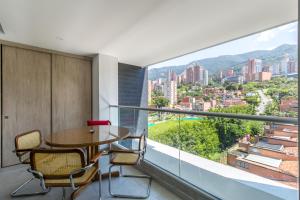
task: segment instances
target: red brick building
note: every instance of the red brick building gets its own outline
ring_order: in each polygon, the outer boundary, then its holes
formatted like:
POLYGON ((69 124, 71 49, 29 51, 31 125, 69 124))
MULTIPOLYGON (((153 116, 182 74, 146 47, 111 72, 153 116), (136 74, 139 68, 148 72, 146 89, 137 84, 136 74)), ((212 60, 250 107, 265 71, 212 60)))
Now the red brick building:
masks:
POLYGON ((298 111, 298 99, 293 97, 289 97, 281 99, 280 106, 280 111, 283 112, 293 111, 296 112, 298 111))
POLYGON ((265 130, 266 135, 265 137, 257 138, 251 144, 249 138, 245 137, 240 140, 237 147, 229 151, 227 157, 227 164, 246 171, 274 180, 276 180, 294 187, 299 186, 297 181, 299 176, 298 168, 298 128, 295 126, 285 125, 281 125, 276 127, 267 127, 267 130, 265 130), (295 133, 296 130, 297 134, 291 136, 291 133, 295 133))

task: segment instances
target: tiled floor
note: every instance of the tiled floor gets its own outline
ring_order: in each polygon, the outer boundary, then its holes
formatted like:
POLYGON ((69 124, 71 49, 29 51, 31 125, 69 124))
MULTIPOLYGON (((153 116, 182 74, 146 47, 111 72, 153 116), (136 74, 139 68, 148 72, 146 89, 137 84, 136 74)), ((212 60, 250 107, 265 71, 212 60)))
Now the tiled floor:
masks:
MULTIPOLYGON (((22 165, 6 168, 0 169, 0 199, 2 200, 11 199, 9 193, 19 186, 22 183, 26 180, 32 176, 26 171, 27 166, 22 165)), ((138 179, 133 180, 131 179, 129 180, 125 178, 114 178, 113 181, 113 188, 115 192, 121 191, 123 193, 125 192, 131 194, 144 194, 146 191, 146 181, 138 179)), ((167 190, 160 185, 154 180, 152 182, 150 200, 181 200, 177 196, 173 195, 172 192, 167 190)), ((53 188, 48 194, 40 196, 19 198, 17 199, 34 200, 52 200, 61 199, 62 195, 62 188, 53 188)), ((81 194, 77 199, 82 200, 98 199, 98 181, 88 186, 81 194)), ((108 193, 108 180, 106 179, 102 181, 102 199, 118 199, 116 198, 111 198, 108 193)), ((29 184, 25 189, 28 191, 36 189, 36 192, 39 188, 39 181, 34 181, 29 184)), ((127 167, 123 169, 125 173, 135 174, 139 174, 139 171, 131 167, 127 167)), ((71 194, 72 190, 71 188, 67 188, 67 197, 71 194)))

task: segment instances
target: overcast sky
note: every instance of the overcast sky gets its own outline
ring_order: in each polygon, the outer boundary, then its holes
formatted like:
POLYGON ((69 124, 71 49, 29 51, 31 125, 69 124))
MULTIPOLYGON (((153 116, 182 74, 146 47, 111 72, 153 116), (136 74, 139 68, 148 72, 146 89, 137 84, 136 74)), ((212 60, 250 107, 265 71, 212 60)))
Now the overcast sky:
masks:
POLYGON ((149 69, 153 68, 157 68, 167 66, 185 65, 195 60, 220 56, 221 55, 234 55, 252 51, 257 50, 270 50, 275 48, 283 44, 297 44, 298 21, 288 24, 275 28, 269 30, 236 40, 222 44, 217 46, 202 50, 192 53, 160 63, 154 65, 150 65, 149 69))

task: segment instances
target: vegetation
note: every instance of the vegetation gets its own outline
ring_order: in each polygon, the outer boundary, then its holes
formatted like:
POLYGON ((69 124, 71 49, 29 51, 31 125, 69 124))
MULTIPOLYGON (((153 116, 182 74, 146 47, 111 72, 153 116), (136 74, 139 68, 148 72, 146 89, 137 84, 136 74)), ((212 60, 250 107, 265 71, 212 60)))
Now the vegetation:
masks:
MULTIPOLYGON (((227 149, 235 145, 239 138, 249 134, 253 137, 255 135, 263 135, 264 122, 237 119, 210 117, 201 120, 189 121, 178 121, 177 115, 165 114, 160 117, 161 122, 149 128, 149 138, 156 141, 202 157, 221 162, 225 160, 227 149)), ((250 82, 242 85, 234 83, 224 83, 222 87, 228 90, 234 91, 241 90, 248 104, 246 105, 239 105, 223 108, 219 107, 210 109, 210 112, 230 113, 241 114, 248 114, 252 115, 256 114, 256 106, 261 102, 257 90, 260 89, 267 95, 271 97, 273 101, 266 106, 265 111, 265 115, 297 117, 297 113, 293 112, 286 112, 284 113, 279 111, 279 105, 282 98, 291 97, 298 98, 298 79, 291 79, 284 77, 275 77, 271 81, 263 82, 250 82)), ((194 87, 190 84, 183 84, 178 87, 177 93, 179 97, 179 101, 186 96, 200 96, 206 101, 213 97, 209 95, 204 96, 201 87, 194 87)), ((166 100, 160 99, 162 94, 155 94, 153 100, 154 104, 158 107, 167 104, 166 100)))
POLYGON ((254 95, 250 96, 246 96, 245 99, 247 103, 253 106, 254 106, 254 107, 259 105, 260 101, 259 95, 256 93, 254 95))
POLYGON ((169 100, 168 99, 164 97, 162 92, 158 90, 155 90, 153 93, 152 102, 151 102, 153 106, 154 104, 157 108, 161 108, 167 106, 169 104, 169 100))
POLYGON ((276 101, 272 101, 272 102, 266 105, 265 111, 265 115, 278 116, 280 116, 279 106, 277 102, 276 101))
MULTIPOLYGON (((149 127, 149 138, 153 140, 182 150, 197 155, 216 161, 220 161, 220 159, 226 149, 235 144, 237 139, 247 134, 256 135, 262 134, 263 130, 263 123, 259 122, 225 118, 216 118, 210 117, 201 120, 193 121, 181 121, 179 126, 178 120, 172 120, 160 123, 152 127, 149 127)), ((255 112, 251 106, 233 106, 226 108, 220 108, 212 109, 211 112, 235 113, 248 114, 252 114, 255 112)))
POLYGON ((219 145, 220 147, 220 142, 215 128, 211 125, 209 120, 200 120, 198 121, 182 121, 179 126, 178 121, 168 121, 149 128, 149 138, 156 141, 176 148, 180 148, 181 150, 195 154, 204 157, 211 159, 214 158, 215 154, 220 152, 219 145))
POLYGON ((198 86, 192 86, 192 84, 182 84, 180 85, 179 85, 177 89, 178 100, 180 103, 182 99, 187 96, 195 97, 196 96, 201 96, 203 95, 202 88, 198 86))
POLYGON ((288 112, 280 112, 279 107, 280 103, 283 98, 291 97, 297 99, 298 99, 298 79, 292 78, 294 79, 290 79, 285 77, 277 77, 266 83, 263 83, 265 89, 265 93, 270 96, 273 100, 271 104, 270 102, 266 107, 265 112, 266 115, 280 116, 297 117, 297 113, 292 111, 288 112))
MULTIPOLYGON (((210 119, 212 123, 215 127, 217 131, 220 141, 220 149, 223 150, 231 146, 235 143, 237 139, 247 134, 255 135, 260 134, 262 134, 263 130, 263 123, 259 122, 243 120, 238 119, 220 118, 213 118, 211 117, 210 119)), ((241 114, 252 114, 256 113, 252 106, 247 105, 244 105, 240 106, 234 106, 226 108, 219 108, 209 110, 212 112, 230 113, 241 114)))
POLYGON ((293 97, 298 98, 298 79, 290 79, 283 77, 277 77, 266 83, 264 83, 264 85, 266 89, 266 94, 271 96, 276 102, 280 103, 280 100, 285 97, 293 97))
POLYGON ((169 104, 169 100, 167 98, 163 97, 155 97, 155 99, 154 97, 152 101, 153 105, 154 105, 158 108, 161 108, 167 106, 169 104))
POLYGON ((242 89, 242 85, 237 83, 230 83, 226 81, 224 84, 225 89, 231 91, 235 91, 241 89, 242 89))

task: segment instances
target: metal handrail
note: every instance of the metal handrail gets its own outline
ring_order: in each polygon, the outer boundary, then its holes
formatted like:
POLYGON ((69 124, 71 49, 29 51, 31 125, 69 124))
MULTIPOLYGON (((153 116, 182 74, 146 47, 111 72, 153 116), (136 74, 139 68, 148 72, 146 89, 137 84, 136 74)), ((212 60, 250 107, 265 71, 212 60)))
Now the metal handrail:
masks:
POLYGON ((223 113, 214 112, 192 111, 185 111, 173 109, 159 109, 155 108, 139 107, 135 106, 115 105, 110 105, 109 107, 123 108, 141 110, 159 112, 164 112, 180 114, 197 115, 205 116, 218 117, 227 118, 238 119, 249 120, 273 122, 279 123, 292 124, 297 125, 298 123, 298 118, 280 117, 274 116, 270 116, 250 115, 243 114, 223 113))

